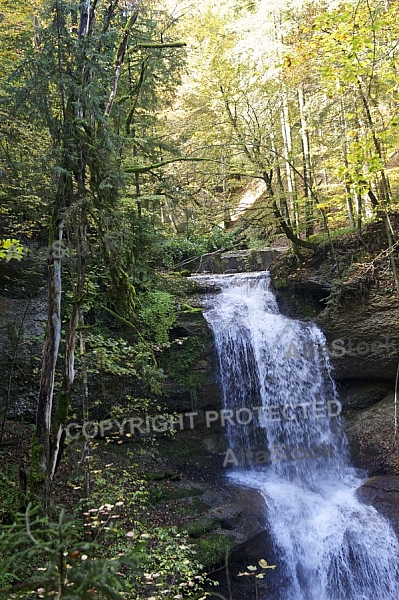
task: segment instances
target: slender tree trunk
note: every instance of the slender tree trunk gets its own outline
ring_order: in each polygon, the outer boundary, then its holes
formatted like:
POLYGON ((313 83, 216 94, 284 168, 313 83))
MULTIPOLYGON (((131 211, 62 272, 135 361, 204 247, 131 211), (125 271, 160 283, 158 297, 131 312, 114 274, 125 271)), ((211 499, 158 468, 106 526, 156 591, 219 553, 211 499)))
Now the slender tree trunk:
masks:
POLYGON ((223 188, 223 223, 226 230, 231 226, 232 221, 231 221, 230 198, 231 194, 228 189, 227 171, 226 164, 226 156, 222 155, 221 158, 222 180, 223 188))
POLYGON ((62 387, 57 400, 57 409, 53 424, 54 438, 49 477, 52 485, 63 453, 65 439, 65 430, 69 407, 71 402, 72 388, 75 377, 75 352, 77 329, 79 322, 81 310, 81 303, 83 298, 85 282, 85 261, 86 235, 85 218, 83 214, 79 216, 80 225, 75 237, 77 241, 77 267, 76 282, 74 288, 74 299, 65 344, 65 351, 64 370, 62 387))
MULTIPOLYGON (((344 105, 341 97, 340 104, 340 119, 341 141, 341 148, 343 161, 345 166, 346 172, 348 172, 349 166, 347 148, 346 125, 345 118, 344 105)), ((348 219, 350 227, 354 228, 354 219, 352 197, 351 189, 347 174, 345 176, 345 180, 346 202, 348 214, 348 219)))
POLYGON ((303 176, 304 186, 305 208, 305 223, 306 237, 308 237, 314 233, 314 213, 313 199, 310 190, 312 183, 312 178, 310 152, 309 136, 306 116, 304 92, 302 87, 298 87, 298 100, 301 124, 301 134, 303 158, 303 176))
POLYGON ((360 237, 362 233, 362 214, 363 210, 362 201, 362 195, 360 191, 356 185, 355 194, 356 201, 357 219, 357 230, 360 237))
POLYGON ((398 297, 399 297, 399 281, 398 272, 395 259, 395 255, 397 254, 396 249, 394 243, 394 235, 391 223, 389 217, 388 213, 384 210, 384 221, 386 232, 388 244, 389 259, 393 277, 398 297))
MULTIPOLYGON (((367 122, 371 132, 373 143, 376 153, 382 164, 383 164, 383 156, 381 144, 377 136, 374 123, 369 105, 369 104, 363 90, 360 79, 358 78, 357 86, 361 100, 362 101, 367 122)), ((381 198, 384 203, 388 204, 391 199, 390 187, 388 179, 384 169, 382 167, 380 171, 381 183, 381 198)))
POLYGON ((115 70, 114 79, 111 92, 109 98, 107 106, 104 113, 108 116, 112 109, 116 96, 120 75, 126 52, 128 44, 129 37, 132 29, 137 20, 139 12, 138 6, 132 13, 128 20, 123 34, 122 39, 118 48, 117 55, 115 63, 115 70))
POLYGON ((289 113, 287 93, 285 89, 283 89, 282 98, 282 107, 280 113, 281 124, 284 147, 284 154, 286 175, 288 196, 292 215, 293 215, 293 223, 296 234, 299 234, 299 219, 298 202, 296 190, 295 177, 291 167, 293 159, 292 154, 292 143, 291 128, 289 118, 289 113))
MULTIPOLYGON (((61 257, 57 258, 51 247, 48 263, 48 311, 47 328, 43 351, 43 356, 38 403, 36 417, 36 429, 32 443, 30 477, 30 493, 41 501, 44 514, 48 514, 50 505, 51 485, 49 474, 49 467, 51 460, 51 421, 53 405, 53 397, 56 367, 61 337, 61 296, 62 292, 61 275, 61 257)), ((62 242, 64 224, 62 220, 58 226, 58 232, 57 241, 62 242)))
POLYGON ((270 135, 271 143, 271 147, 274 154, 276 158, 275 161, 275 166, 277 181, 279 192, 279 205, 281 214, 283 215, 288 225, 292 227, 289 210, 287 202, 279 161, 277 150, 275 144, 275 139, 274 132, 271 132, 270 135))

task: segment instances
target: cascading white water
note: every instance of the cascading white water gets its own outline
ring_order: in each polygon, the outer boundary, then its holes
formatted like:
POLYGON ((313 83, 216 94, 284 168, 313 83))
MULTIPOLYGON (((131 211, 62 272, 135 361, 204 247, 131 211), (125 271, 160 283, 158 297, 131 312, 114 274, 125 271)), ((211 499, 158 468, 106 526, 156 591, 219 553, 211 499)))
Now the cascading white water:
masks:
POLYGON ((207 280, 221 289, 221 294, 209 296, 205 301, 205 316, 214 334, 219 361, 225 415, 235 417, 226 421, 230 450, 226 455, 225 463, 233 467, 228 475, 239 483, 259 489, 266 500, 269 529, 280 551, 278 568, 282 574, 280 600, 399 600, 399 543, 388 522, 371 506, 363 505, 356 497, 355 491, 363 482, 349 464, 346 439, 337 416, 340 406, 332 378, 323 335, 314 324, 297 322, 281 315, 269 286, 268 273, 248 273, 235 275, 197 276, 197 280, 207 280))

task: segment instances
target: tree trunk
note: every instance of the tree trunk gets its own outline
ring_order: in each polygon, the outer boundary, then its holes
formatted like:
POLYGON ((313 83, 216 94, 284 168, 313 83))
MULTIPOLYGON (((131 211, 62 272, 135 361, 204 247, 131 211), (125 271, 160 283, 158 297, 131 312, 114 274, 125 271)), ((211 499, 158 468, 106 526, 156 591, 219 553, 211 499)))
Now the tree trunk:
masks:
MULTIPOLYGON (((50 442, 54 384, 56 367, 61 337, 61 296, 62 292, 61 273, 61 256, 50 249, 50 255, 48 261, 48 309, 47 328, 43 351, 43 355, 38 403, 36 417, 36 430, 32 441, 30 479, 29 484, 30 492, 35 498, 40 500, 44 514, 48 514, 51 494, 51 483, 49 475, 49 468, 52 448, 50 442)), ((62 241, 64 224, 61 220, 58 226, 58 242, 62 241)))
POLYGON ((313 199, 310 192, 312 176, 311 168, 310 149, 308 129, 305 110, 305 101, 303 87, 298 87, 298 100, 301 124, 301 134, 303 158, 303 178, 304 186, 305 208, 305 223, 306 237, 308 237, 314 233, 314 213, 313 199))
POLYGON ((63 453, 65 438, 65 430, 69 407, 71 401, 72 387, 75 377, 75 351, 77 328, 79 323, 81 311, 81 303, 83 298, 85 281, 85 261, 86 235, 85 218, 84 214, 80 214, 78 219, 80 223, 79 228, 76 232, 75 238, 77 242, 77 263, 76 282, 74 288, 74 300, 71 312, 65 345, 65 351, 64 370, 62 387, 57 400, 57 409, 53 424, 54 438, 49 469, 50 484, 52 485, 63 453))
MULTIPOLYGON (((346 172, 348 172, 349 166, 348 156, 347 152, 347 148, 346 125, 345 118, 344 105, 341 97, 340 104, 340 119, 341 141, 341 149, 343 161, 345 166, 346 172)), ((345 176, 345 180, 346 202, 348 214, 348 219, 350 227, 354 228, 354 219, 352 198, 351 189, 347 174, 345 176)))
POLYGON ((277 150, 275 144, 275 137, 272 131, 270 135, 271 143, 271 147, 274 154, 276 158, 275 163, 276 175, 277 179, 277 183, 279 191, 279 203, 280 211, 290 228, 292 228, 288 205, 285 192, 279 161, 277 150))
POLYGON ((265 181, 268 193, 272 201, 272 208, 275 216, 278 223, 281 227, 287 238, 293 243, 294 247, 302 247, 313 250, 317 249, 316 245, 312 243, 297 237, 293 230, 289 225, 284 218, 278 205, 274 197, 274 192, 272 184, 272 173, 269 175, 266 171, 263 174, 263 180, 265 181))
MULTIPOLYGON (((369 127, 372 135, 373 143, 376 153, 382 164, 383 164, 383 157, 381 144, 377 136, 369 105, 369 104, 363 90, 360 79, 358 77, 358 89, 361 100, 363 104, 364 110, 369 127)), ((383 203, 389 204, 391 198, 390 187, 388 179, 384 169, 382 167, 379 172, 380 173, 381 181, 380 189, 381 191, 381 198, 383 203)))
POLYGON ((295 177, 291 167, 293 158, 292 155, 292 143, 291 128, 289 118, 289 112, 287 94, 284 88, 282 99, 282 106, 280 114, 282 132, 284 147, 284 154, 286 174, 288 195, 291 211, 293 215, 293 222, 295 231, 298 235, 299 229, 299 217, 297 193, 296 192, 295 177))

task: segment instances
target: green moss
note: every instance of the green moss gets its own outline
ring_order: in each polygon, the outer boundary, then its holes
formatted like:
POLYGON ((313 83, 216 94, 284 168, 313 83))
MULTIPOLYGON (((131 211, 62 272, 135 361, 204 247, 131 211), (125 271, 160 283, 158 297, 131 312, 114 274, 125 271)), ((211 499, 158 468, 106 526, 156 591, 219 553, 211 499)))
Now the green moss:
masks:
POLYGON ((173 500, 181 500, 194 498, 202 495, 204 492, 203 490, 196 488, 187 488, 180 486, 175 486, 159 485, 152 488, 150 495, 153 502, 161 502, 173 500))
POLYGON ((284 289, 288 287, 288 280, 285 278, 280 278, 276 277, 273 281, 273 284, 276 290, 279 290, 284 289))
POLYGON ((199 336, 193 336, 184 340, 182 345, 174 344, 164 351, 160 360, 160 365, 169 376, 177 383, 183 386, 185 390, 189 391, 191 394, 195 395, 196 390, 205 383, 205 378, 202 372, 193 371, 193 367, 203 354, 204 350, 205 340, 199 336))
POLYGON ((196 497, 192 497, 189 502, 184 505, 184 514, 188 516, 196 516, 198 517, 208 511, 210 507, 198 496, 196 497))
POLYGON ((68 415, 69 403, 68 396, 62 392, 60 392, 58 396, 57 407, 57 411, 56 416, 58 421, 62 423, 66 421, 68 415))
POLYGON ((182 299, 183 300, 198 292, 198 284, 194 281, 187 278, 191 274, 189 270, 183 272, 170 272, 162 274, 162 278, 163 288, 174 296, 182 299))
POLYGON ((200 308, 193 307, 187 304, 181 304, 181 311, 184 313, 188 314, 197 313, 201 313, 202 315, 202 309, 200 308))
POLYGON ((226 552, 230 551, 235 545, 234 539, 230 535, 218 534, 215 533, 208 537, 202 538, 199 542, 199 551, 198 558, 203 565, 208 566, 219 562, 226 556, 226 552))
POLYGON ((195 522, 190 525, 186 530, 190 537, 195 539, 202 538, 205 534, 213 531, 220 526, 219 520, 215 518, 210 519, 206 519, 195 522))
POLYGON ((29 482, 31 487, 44 482, 45 480, 45 469, 43 464, 44 456, 45 449, 43 444, 39 440, 35 434, 32 439, 31 450, 31 458, 29 474, 29 482))

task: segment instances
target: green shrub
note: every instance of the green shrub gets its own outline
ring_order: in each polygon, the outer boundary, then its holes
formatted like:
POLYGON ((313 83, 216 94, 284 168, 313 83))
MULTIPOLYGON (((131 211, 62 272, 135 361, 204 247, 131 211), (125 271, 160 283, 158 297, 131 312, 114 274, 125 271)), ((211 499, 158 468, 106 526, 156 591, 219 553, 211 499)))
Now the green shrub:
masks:
POLYGON ((172 267, 177 264, 188 259, 221 249, 227 250, 232 248, 235 243, 235 231, 226 231, 219 227, 215 227, 208 232, 202 234, 194 233, 190 233, 183 237, 178 237, 167 239, 164 243, 164 253, 163 264, 168 267, 172 267))
POLYGON ((217 563, 225 557, 227 551, 230 551, 234 545, 233 537, 222 534, 215 533, 207 537, 202 538, 199 543, 199 558, 204 565, 209 566, 217 563))
POLYGON ((138 312, 138 318, 145 332, 145 336, 154 341, 159 345, 167 344, 169 339, 169 332, 176 322, 176 310, 173 296, 166 291, 149 291, 140 295, 139 300, 140 305, 138 312))
POLYGON ((18 485, 18 480, 17 469, 15 468, 10 473, 6 472, 0 472, 0 489, 2 489, 0 503, 0 521, 8 520, 12 518, 19 506, 23 505, 23 494, 18 485))

